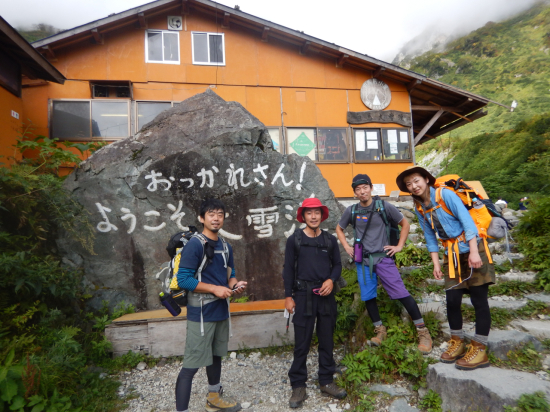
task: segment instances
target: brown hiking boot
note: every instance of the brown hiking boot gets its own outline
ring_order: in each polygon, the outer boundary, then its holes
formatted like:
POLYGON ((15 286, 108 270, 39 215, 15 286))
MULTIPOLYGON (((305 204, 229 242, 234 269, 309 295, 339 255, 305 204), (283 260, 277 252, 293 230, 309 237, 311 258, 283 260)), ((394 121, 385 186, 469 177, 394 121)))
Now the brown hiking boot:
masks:
POLYGON ((229 412, 236 412, 242 410, 240 403, 232 401, 227 401, 221 398, 224 390, 220 388, 220 392, 209 392, 207 398, 206 406, 205 407, 208 412, 214 412, 218 411, 229 412))
POLYGON ((472 340, 467 353, 460 359, 456 361, 455 368, 462 370, 473 370, 479 368, 489 367, 490 363, 488 359, 486 346, 476 341, 472 340))
POLYGON ((426 354, 430 353, 432 349, 432 340, 428 328, 424 327, 425 328, 418 328, 417 330, 419 341, 418 348, 421 353, 426 354))
POLYGON ((457 336, 452 335, 450 340, 448 343, 448 349, 440 356, 440 361, 444 363, 454 363, 458 359, 462 358, 466 353, 466 347, 464 343, 464 339, 461 339, 457 336))
POLYGON ((302 406, 304 401, 306 400, 308 396, 307 397, 306 387, 298 387, 292 389, 292 394, 289 402, 289 406, 292 408, 297 408, 302 406))
POLYGON ((386 328, 383 324, 379 326, 375 327, 375 330, 376 336, 370 339, 370 343, 371 343, 376 346, 380 346, 380 345, 387 337, 387 333, 386 328))
POLYGON ((339 387, 333 382, 326 385, 320 387, 322 394, 324 394, 329 395, 337 399, 342 399, 346 397, 347 396, 347 392, 343 389, 339 387))

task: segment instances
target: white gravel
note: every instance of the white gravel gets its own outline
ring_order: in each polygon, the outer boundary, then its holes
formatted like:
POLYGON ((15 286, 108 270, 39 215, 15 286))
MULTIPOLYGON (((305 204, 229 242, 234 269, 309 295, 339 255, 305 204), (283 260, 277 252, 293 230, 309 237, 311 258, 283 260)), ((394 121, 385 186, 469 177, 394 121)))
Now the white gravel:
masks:
MULTIPOLYGON (((253 352, 246 356, 240 353, 234 360, 230 356, 222 360, 222 376, 221 380, 224 390, 224 397, 229 397, 240 402, 245 412, 287 411, 294 410, 288 407, 291 390, 287 374, 292 361, 292 352, 263 356, 258 352, 253 352)), ((127 412, 175 411, 175 383, 182 366, 181 360, 144 370, 134 369, 129 372, 122 372, 118 377, 122 384, 118 395, 123 396, 132 393, 138 398, 127 401, 127 412)), ((350 407, 346 400, 340 401, 320 395, 317 379, 317 352, 312 349, 307 360, 309 377, 307 392, 308 396, 301 411, 330 412, 342 411, 350 407)), ((205 368, 201 368, 194 379, 189 411, 204 411, 208 383, 205 368)), ((337 363, 343 358, 343 350, 339 349, 334 352, 337 363)))

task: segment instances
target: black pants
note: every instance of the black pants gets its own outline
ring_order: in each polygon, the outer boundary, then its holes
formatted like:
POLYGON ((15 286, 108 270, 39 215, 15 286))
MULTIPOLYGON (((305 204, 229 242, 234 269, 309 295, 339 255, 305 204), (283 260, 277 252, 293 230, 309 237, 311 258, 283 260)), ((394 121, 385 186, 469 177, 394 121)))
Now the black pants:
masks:
MULTIPOLYGON (((188 409, 190 398, 193 378, 199 368, 182 368, 178 376, 175 389, 176 399, 176 411, 184 411, 188 409)), ((206 371, 209 385, 216 385, 220 383, 221 375, 221 356, 213 356, 213 364, 206 367, 206 371)))
POLYGON ((447 309, 447 314, 449 323, 451 330, 461 330, 463 325, 461 306, 464 293, 470 293, 471 301, 474 307, 476 318, 476 328, 475 333, 484 336, 488 336, 490 331, 491 323, 491 316, 488 301, 488 290, 489 284, 477 286, 472 286, 468 289, 454 289, 446 291, 447 309))
POLYGON ((306 363, 308 354, 315 325, 317 322, 316 333, 318 338, 319 366, 318 374, 319 376, 319 384, 323 386, 333 382, 333 375, 335 371, 335 363, 333 357, 333 351, 334 345, 333 336, 336 320, 336 304, 333 293, 327 297, 322 297, 317 295, 313 295, 312 299, 312 316, 305 316, 306 310, 306 293, 297 293, 294 298, 296 305, 293 321, 295 333, 294 359, 288 374, 292 388, 305 387, 308 375, 306 363))

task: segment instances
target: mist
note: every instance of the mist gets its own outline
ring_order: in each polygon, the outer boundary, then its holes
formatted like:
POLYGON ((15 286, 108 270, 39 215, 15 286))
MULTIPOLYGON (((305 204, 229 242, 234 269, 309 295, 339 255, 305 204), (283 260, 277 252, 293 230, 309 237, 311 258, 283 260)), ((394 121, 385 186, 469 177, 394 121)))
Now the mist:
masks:
MULTIPOLYGON (((342 0, 338 2, 323 0, 279 0, 275 2, 264 0, 220 0, 222 4, 233 8, 237 3, 242 11, 308 34, 343 47, 390 62, 405 44, 421 34, 441 33, 447 36, 457 37, 483 26, 489 21, 502 21, 532 6, 540 0, 395 0, 382 2, 371 0, 342 0)), ((29 28, 41 22, 61 29, 69 29, 147 3, 142 0, 19 0, 0 2, 0 15, 13 26, 19 28, 29 28)))

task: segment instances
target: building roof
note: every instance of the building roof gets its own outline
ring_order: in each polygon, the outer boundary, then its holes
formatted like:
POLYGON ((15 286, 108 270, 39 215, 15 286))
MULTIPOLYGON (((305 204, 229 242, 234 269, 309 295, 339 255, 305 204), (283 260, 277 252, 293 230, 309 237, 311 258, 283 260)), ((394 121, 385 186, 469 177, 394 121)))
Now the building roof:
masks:
POLYGON ((157 0, 59 33, 33 43, 33 46, 42 52, 53 55, 55 50, 80 42, 101 41, 103 34, 125 27, 139 27, 146 28, 146 19, 167 12, 186 14, 196 12, 203 13, 219 19, 223 26, 236 25, 245 27, 253 31, 264 40, 277 39, 297 47, 297 52, 304 54, 317 54, 334 59, 339 66, 350 66, 371 72, 374 78, 389 79, 406 84, 410 94, 416 145, 429 140, 486 115, 484 108, 487 104, 492 103, 508 108, 507 106, 459 88, 443 83, 420 74, 317 38, 210 0, 157 0))
POLYGON ((32 79, 41 79, 58 83, 63 84, 66 78, 52 65, 8 23, 0 16, 0 50, 18 62, 21 66, 22 73, 32 79))

